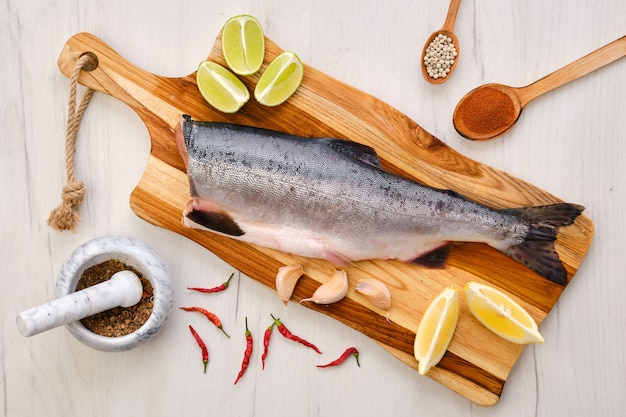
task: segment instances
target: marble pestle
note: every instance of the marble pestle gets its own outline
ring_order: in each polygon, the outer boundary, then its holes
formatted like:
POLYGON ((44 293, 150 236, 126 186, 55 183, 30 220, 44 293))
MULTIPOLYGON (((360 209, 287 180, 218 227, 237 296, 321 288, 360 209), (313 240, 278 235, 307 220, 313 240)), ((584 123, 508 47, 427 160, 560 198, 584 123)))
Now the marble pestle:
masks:
POLYGON ((142 283, 135 273, 125 270, 116 273, 108 280, 101 283, 67 295, 44 304, 24 311, 18 314, 16 321, 18 329, 23 336, 32 336, 62 325, 78 321, 84 318, 119 306, 128 307, 135 305, 141 300, 143 289, 142 283))

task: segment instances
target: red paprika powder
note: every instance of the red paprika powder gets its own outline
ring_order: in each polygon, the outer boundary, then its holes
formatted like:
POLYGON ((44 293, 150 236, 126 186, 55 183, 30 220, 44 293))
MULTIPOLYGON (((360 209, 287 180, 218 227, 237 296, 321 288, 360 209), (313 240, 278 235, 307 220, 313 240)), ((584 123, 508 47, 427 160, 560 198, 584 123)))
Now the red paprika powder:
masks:
POLYGON ((470 95, 460 103, 457 113, 461 116, 461 122, 468 130, 478 135, 484 135, 493 132, 498 132, 512 124, 515 120, 516 114, 515 109, 510 97, 505 93, 493 88, 480 88, 470 95))

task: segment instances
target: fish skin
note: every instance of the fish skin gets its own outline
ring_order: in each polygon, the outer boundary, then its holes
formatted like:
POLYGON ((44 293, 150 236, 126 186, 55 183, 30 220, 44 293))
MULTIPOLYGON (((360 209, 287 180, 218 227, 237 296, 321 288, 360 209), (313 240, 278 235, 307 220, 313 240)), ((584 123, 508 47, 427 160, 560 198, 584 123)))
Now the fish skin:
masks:
POLYGON ((307 257, 325 259, 339 266, 366 259, 395 259, 443 268, 452 242, 483 242, 503 252, 548 279, 562 285, 567 285, 567 273, 552 245, 560 226, 571 225, 584 208, 578 205, 565 203, 536 207, 497 210, 466 199, 452 191, 433 188, 383 170, 373 148, 355 142, 329 138, 305 138, 278 132, 227 123, 195 121, 185 114, 176 129, 176 144, 187 167, 191 198, 183 214, 185 226, 209 230, 251 243, 307 257))

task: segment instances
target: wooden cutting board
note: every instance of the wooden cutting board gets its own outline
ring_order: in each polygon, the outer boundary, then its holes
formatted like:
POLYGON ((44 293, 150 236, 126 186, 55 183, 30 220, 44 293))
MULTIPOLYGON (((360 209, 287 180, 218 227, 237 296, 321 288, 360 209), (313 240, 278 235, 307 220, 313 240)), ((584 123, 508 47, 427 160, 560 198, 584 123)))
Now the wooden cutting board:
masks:
MULTIPOLYGON (((293 300, 298 301, 311 295, 319 284, 327 280, 334 267, 325 261, 303 258, 243 243, 207 232, 183 228, 180 215, 189 197, 188 184, 183 162, 176 149, 173 131, 183 112, 198 120, 223 121, 266 128, 308 137, 326 136, 353 140, 376 148, 384 168, 435 187, 452 189, 476 201, 498 208, 546 204, 560 201, 557 197, 509 175, 460 155, 396 109, 307 65, 301 87, 285 104, 274 108, 263 108, 252 99, 235 115, 227 115, 213 110, 203 99, 196 88, 195 73, 179 78, 165 78, 146 72, 130 63, 93 35, 81 32, 68 41, 59 58, 59 68, 68 78, 78 57, 87 52, 95 53, 100 63, 94 71, 81 73, 79 83, 117 98, 135 110, 147 126, 151 140, 151 153, 144 175, 130 197, 130 204, 136 214, 149 222, 185 236, 205 247, 248 276, 273 289, 276 271, 282 265, 301 262, 306 274, 297 285, 293 300)), ((417 368, 413 353, 414 335, 427 304, 446 286, 454 285, 461 289, 467 281, 474 280, 495 286, 513 295, 540 324, 559 298, 564 288, 550 282, 486 245, 468 243, 455 248, 445 269, 433 269, 391 261, 366 261, 347 268, 351 288, 346 299, 327 307, 304 302, 307 307, 335 318, 372 338, 409 366, 417 368), (392 306, 388 323, 383 311, 378 310, 354 291, 356 280, 371 275, 388 283, 392 296, 392 306)), ((429 376, 478 404, 491 405, 497 403, 510 371, 524 348, 493 335, 473 318, 462 297, 462 305, 457 330, 448 351, 438 366, 429 372, 429 376)), ((572 226, 561 228, 556 247, 571 279, 579 267, 592 241, 594 224, 582 214, 572 226)), ((265 66, 282 51, 277 45, 267 38, 265 66)), ((224 64, 219 37, 208 59, 224 64)), ((258 75, 242 79, 252 92, 258 75)))

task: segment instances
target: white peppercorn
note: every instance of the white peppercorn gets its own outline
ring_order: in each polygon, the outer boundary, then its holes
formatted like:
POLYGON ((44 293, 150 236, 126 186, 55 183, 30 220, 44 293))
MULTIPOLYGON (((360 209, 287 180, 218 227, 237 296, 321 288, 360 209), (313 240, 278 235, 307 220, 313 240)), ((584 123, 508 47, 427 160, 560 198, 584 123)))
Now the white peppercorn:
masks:
POLYGON ((427 47, 424 57, 424 64, 427 72, 430 77, 436 79, 446 77, 454 64, 457 53, 456 48, 451 38, 439 33, 427 47))

